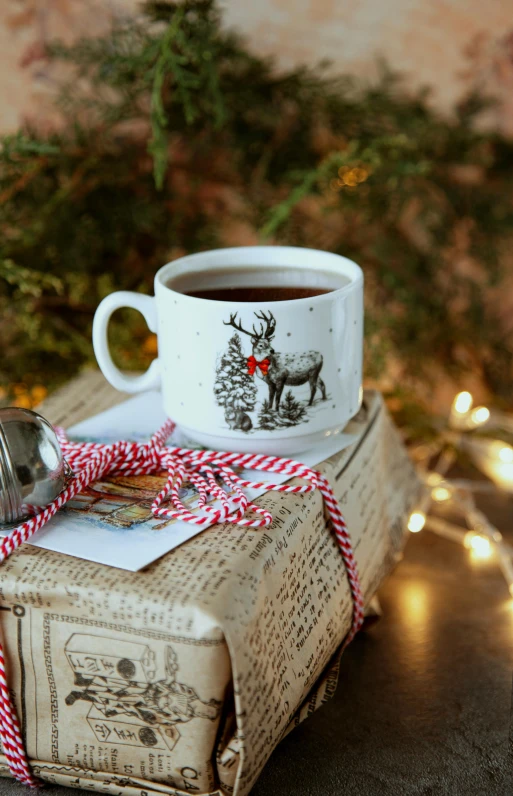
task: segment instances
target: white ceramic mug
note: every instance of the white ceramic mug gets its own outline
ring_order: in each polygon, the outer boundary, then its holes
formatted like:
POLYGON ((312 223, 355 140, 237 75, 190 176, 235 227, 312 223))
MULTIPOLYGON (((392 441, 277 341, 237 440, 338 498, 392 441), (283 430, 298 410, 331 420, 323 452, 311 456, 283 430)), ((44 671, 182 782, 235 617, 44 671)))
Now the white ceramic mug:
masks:
POLYGON ((259 246, 221 249, 183 257, 165 265, 155 276, 155 298, 131 292, 116 292, 102 301, 94 317, 93 346, 101 370, 114 388, 131 393, 157 388, 162 388, 164 410, 188 437, 209 448, 227 450, 289 455, 303 451, 322 439, 341 432, 360 407, 362 392, 363 306, 363 273, 351 260, 328 252, 292 247, 259 246), (107 329, 111 313, 124 306, 141 311, 151 331, 157 332, 159 356, 142 376, 125 375, 114 365, 108 349, 107 329), (232 302, 194 297, 179 291, 223 286, 229 286, 306 286, 330 291, 312 297, 270 302, 232 302))

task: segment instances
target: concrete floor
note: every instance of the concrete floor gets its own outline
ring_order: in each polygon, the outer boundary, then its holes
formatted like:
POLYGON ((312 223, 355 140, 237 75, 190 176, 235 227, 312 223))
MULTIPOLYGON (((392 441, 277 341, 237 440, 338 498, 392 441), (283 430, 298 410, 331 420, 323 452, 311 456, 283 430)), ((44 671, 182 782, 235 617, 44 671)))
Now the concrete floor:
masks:
MULTIPOLYGON (((513 794, 513 761, 509 742, 513 661, 513 603, 495 562, 473 561, 466 549, 425 532, 410 538, 404 560, 379 593, 384 613, 382 620, 356 639, 343 657, 339 687, 334 699, 288 736, 277 748, 252 792, 252 796, 397 796, 402 793, 429 796, 502 796, 513 794)), ((509 542, 513 542, 513 500, 495 495, 489 505, 481 504, 501 529, 509 529, 509 542)), ((0 796, 20 796, 23 786, 0 779, 0 796)), ((77 791, 56 787, 45 787, 46 796, 76 796, 77 791)))

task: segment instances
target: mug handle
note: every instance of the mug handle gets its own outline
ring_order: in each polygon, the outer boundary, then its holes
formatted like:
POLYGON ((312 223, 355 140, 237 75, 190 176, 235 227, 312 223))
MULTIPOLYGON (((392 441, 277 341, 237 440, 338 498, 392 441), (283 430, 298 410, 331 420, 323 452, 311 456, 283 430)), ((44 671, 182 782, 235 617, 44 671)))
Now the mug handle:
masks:
POLYGON ((110 319, 115 310, 125 307, 133 308, 141 313, 145 319, 151 332, 157 332, 157 318, 155 298, 134 292, 121 291, 108 295, 99 305, 94 316, 93 327, 93 347, 100 368, 103 374, 113 387, 121 391, 129 393, 136 393, 157 388, 160 384, 160 363, 158 358, 153 361, 147 371, 142 376, 133 376, 124 374, 117 368, 112 359, 109 348, 107 332, 110 319))

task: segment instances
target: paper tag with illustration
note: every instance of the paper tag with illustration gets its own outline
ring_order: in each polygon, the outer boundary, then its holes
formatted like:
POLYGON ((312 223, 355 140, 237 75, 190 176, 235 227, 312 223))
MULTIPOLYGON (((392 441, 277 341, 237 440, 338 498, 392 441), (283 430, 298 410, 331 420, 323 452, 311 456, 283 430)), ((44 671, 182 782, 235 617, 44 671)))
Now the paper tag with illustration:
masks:
MULTIPOLYGON (((152 501, 166 481, 167 473, 139 476, 109 475, 91 485, 62 508, 54 518, 31 538, 30 544, 104 564, 137 572, 158 558, 204 530, 206 526, 199 527, 177 520, 154 517, 151 510, 152 501)), ((144 443, 165 420, 159 392, 148 392, 127 401, 73 427, 69 431, 70 437, 79 441, 95 441, 110 443, 123 439, 144 443)), ((349 426, 346 433, 299 457, 307 466, 314 466, 356 440, 363 424, 356 419, 349 426)), ((180 490, 180 499, 193 511, 199 497, 192 484, 184 483, 180 490)), ((283 475, 259 473, 258 479, 281 483, 288 479, 283 475)), ((176 433, 169 443, 183 447, 193 447, 190 442, 176 433)), ((266 490, 246 490, 252 500, 266 490)), ((243 471, 243 478, 255 480, 255 472, 243 471)))

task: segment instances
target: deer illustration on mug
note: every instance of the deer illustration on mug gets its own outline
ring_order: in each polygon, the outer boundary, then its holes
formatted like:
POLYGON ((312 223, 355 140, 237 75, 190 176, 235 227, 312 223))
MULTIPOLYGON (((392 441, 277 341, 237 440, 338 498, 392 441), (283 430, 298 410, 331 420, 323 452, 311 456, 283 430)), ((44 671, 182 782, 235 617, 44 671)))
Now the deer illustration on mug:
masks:
POLYGON ((268 384, 269 394, 269 408, 279 411, 282 393, 285 386, 298 386, 309 383, 310 387, 310 395, 309 406, 313 404, 317 388, 320 388, 323 400, 326 400, 326 387, 320 375, 323 364, 322 354, 316 351, 308 351, 300 353, 277 353, 271 345, 275 335, 276 321, 271 311, 267 314, 263 311, 253 313, 260 322, 258 331, 254 323, 252 332, 244 329, 241 322, 237 322, 237 313, 230 314, 230 320, 222 322, 251 337, 252 355, 247 359, 248 374, 257 376, 268 384))

